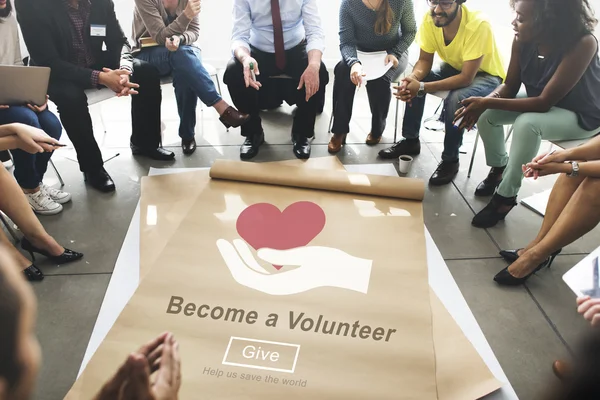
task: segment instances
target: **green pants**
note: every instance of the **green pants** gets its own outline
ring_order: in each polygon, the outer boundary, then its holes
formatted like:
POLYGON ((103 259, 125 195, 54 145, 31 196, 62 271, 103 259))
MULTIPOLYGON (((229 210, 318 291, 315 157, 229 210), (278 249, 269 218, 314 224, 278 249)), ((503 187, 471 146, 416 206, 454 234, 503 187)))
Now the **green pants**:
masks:
POLYGON ((577 115, 573 112, 553 106, 547 113, 525 113, 497 110, 488 110, 484 112, 478 121, 477 125, 480 136, 484 142, 487 165, 491 167, 500 167, 507 166, 497 193, 504 197, 512 197, 517 196, 523 180, 522 165, 531 161, 538 153, 542 140, 575 140, 589 138, 595 135, 599 129, 587 131, 580 127, 577 115), (509 154, 507 153, 503 126, 513 124, 512 143, 509 154))

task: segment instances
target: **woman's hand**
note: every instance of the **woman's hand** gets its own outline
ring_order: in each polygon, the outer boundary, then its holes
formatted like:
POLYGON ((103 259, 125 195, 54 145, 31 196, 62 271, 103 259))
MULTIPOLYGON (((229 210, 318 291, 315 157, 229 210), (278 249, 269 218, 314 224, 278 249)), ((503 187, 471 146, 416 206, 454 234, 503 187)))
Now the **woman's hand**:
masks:
POLYGON ((564 163, 567 159, 567 154, 565 150, 557 150, 555 151, 541 154, 537 156, 533 159, 531 163, 539 164, 558 163, 564 163))
POLYGON ((477 122, 483 113, 487 108, 485 102, 485 98, 481 97, 471 97, 466 99, 461 102, 462 106, 455 114, 455 118, 452 124, 456 125, 460 119, 461 120, 459 126, 458 124, 459 129, 464 129, 471 130, 477 122))
POLYGON ((540 177, 555 174, 566 173, 570 172, 572 167, 568 164, 562 163, 555 163, 540 164, 536 163, 529 163, 522 166, 522 170, 526 178, 531 178, 533 177, 535 181, 540 177))
POLYGON ((46 110, 47 108, 47 106, 49 97, 47 94, 45 103, 43 105, 39 106, 28 104, 28 108, 37 113, 40 113, 46 110))
POLYGON ((585 319, 590 322, 592 326, 596 327, 600 327, 600 299, 596 298, 592 299, 589 295, 584 297, 577 299, 578 310, 577 308, 578 313, 582 314, 585 319))
POLYGON ((53 152, 57 146, 53 145, 59 145, 59 142, 55 139, 46 134, 43 130, 24 124, 14 124, 14 129, 17 140, 17 147, 20 149, 32 154, 47 152, 53 152))
POLYGON ((362 78, 366 76, 367 75, 363 73, 362 64, 358 62, 357 62, 351 66, 350 78, 353 84, 354 84, 359 87, 362 83, 362 78))
POLYGON ((385 65, 388 65, 390 62, 393 63, 393 68, 397 68, 399 64, 399 62, 396 56, 392 54, 388 54, 385 59, 385 65))

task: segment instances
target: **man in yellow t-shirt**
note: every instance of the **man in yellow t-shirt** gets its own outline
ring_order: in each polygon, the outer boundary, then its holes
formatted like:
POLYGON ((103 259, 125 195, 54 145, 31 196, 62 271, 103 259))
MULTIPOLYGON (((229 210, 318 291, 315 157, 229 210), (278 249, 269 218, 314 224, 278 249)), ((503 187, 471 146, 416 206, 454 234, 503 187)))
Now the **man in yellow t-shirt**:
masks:
POLYGON ((451 182, 459 171, 459 149, 462 144, 464 130, 453 125, 454 113, 461 107, 460 102, 464 99, 474 96, 487 96, 502 83, 506 76, 505 66, 497 48, 491 26, 482 13, 469 10, 464 4, 467 0, 427 0, 431 11, 426 15, 416 37, 421 50, 420 57, 411 75, 403 80, 400 86, 396 87, 396 97, 408 103, 403 122, 403 139, 391 147, 378 152, 381 158, 397 158, 401 155, 418 155, 420 151, 419 133, 425 105, 425 94, 430 93, 450 91, 445 100, 442 116, 445 123, 445 137, 442 161, 430 179, 431 185, 443 185, 451 182), (443 62, 438 68, 432 68, 436 52, 443 62))

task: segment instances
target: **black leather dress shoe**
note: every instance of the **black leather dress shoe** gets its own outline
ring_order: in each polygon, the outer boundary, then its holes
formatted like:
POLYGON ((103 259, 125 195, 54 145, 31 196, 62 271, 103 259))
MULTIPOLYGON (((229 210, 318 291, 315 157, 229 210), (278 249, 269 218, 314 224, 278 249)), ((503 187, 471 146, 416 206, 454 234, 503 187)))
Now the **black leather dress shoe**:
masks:
POLYGON ((438 166, 438 167, 431 177, 429 181, 430 185, 439 186, 449 184, 454 178, 458 172, 460 166, 459 162, 454 162, 442 161, 438 166))
POLYGON ((257 155, 259 151, 259 147, 264 143, 264 132, 259 133, 261 134, 246 137, 246 138, 240 149, 240 158, 243 160, 247 160, 251 159, 257 155))
POLYGON ((186 155, 190 155, 192 154, 196 151, 197 145, 194 137, 193 139, 189 140, 182 140, 182 145, 183 153, 186 155))
POLYGON ((135 155, 147 157, 154 160, 163 161, 170 161, 175 158, 175 154, 171 151, 165 149, 161 147, 154 149, 149 150, 143 149, 135 145, 131 144, 130 146, 132 151, 132 154, 135 155))
POLYGON ((480 183, 477 187, 475 192, 475 196, 481 197, 490 196, 494 194, 496 189, 500 184, 502 180, 502 175, 506 167, 492 167, 488 175, 485 180, 480 183))
POLYGON ((294 136, 292 139, 293 147, 293 151, 295 155, 299 159, 306 159, 310 158, 311 152, 311 146, 309 138, 305 137, 294 136))
POLYGON ((84 177, 85 181, 89 183, 93 187, 98 190, 102 192, 111 192, 115 190, 115 184, 110 176, 103 167, 96 170, 84 172, 84 177))
POLYGON ((421 147, 419 139, 403 139, 390 147, 382 150, 378 153, 380 158, 387 159, 396 159, 403 155, 415 156, 420 154, 421 147))

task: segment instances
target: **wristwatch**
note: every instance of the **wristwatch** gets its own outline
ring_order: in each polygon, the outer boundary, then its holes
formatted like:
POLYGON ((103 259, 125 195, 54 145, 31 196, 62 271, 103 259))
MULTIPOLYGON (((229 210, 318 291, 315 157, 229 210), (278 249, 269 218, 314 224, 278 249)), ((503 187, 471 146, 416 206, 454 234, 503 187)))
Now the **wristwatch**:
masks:
POLYGON ((417 93, 417 97, 422 98, 420 97, 424 97, 426 93, 425 92, 425 84, 424 82, 420 82, 420 86, 418 91, 417 93))
POLYGON ((567 174, 567 176, 572 177, 577 177, 579 174, 579 163, 576 161, 570 161, 572 162, 568 162, 572 165, 572 172, 567 174))

